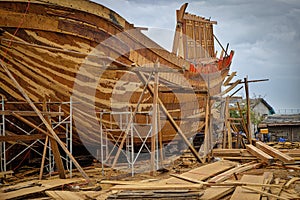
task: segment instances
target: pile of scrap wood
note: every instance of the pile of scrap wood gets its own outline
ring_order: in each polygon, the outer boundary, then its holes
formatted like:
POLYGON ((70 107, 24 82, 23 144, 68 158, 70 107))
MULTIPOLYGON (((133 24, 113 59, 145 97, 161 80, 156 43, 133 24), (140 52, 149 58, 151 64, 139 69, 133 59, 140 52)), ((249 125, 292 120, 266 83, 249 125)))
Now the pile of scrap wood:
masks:
POLYGON ((181 174, 170 174, 171 178, 151 182, 139 181, 115 181, 103 180, 102 184, 110 184, 114 185, 109 190, 113 193, 106 199, 167 199, 203 199, 210 200, 223 198, 228 199, 238 200, 247 198, 252 200, 269 199, 295 199, 300 198, 299 191, 295 190, 296 185, 299 187, 300 178, 294 177, 287 181, 274 176, 273 172, 268 171, 268 169, 259 172, 261 173, 253 172, 254 171, 263 166, 261 162, 252 161, 241 165, 235 162, 223 160, 208 164, 202 166, 181 174), (251 171, 256 175, 246 174, 251 171))
MULTIPOLYGON (((173 165, 165 172, 153 177, 148 174, 141 174, 134 177, 121 177, 119 172, 114 172, 118 180, 105 180, 105 170, 92 166, 84 169, 90 178, 88 183, 86 179, 58 179, 58 175, 50 177, 46 180, 34 180, 33 175, 20 181, 8 177, 18 177, 10 171, 2 174, 2 177, 7 179, 7 183, 2 184, 0 192, 0 199, 63 199, 93 199, 97 200, 112 199, 163 199, 167 200, 176 199, 201 199, 205 200, 224 199, 266 200, 279 199, 300 199, 300 169, 299 162, 300 154, 299 150, 279 150, 269 146, 261 142, 257 142, 252 145, 247 145, 245 149, 214 149, 212 153, 213 157, 219 157, 219 159, 211 159, 217 162, 196 165, 190 165, 185 169, 179 170, 173 165)), ((79 172, 74 172, 72 177, 80 177, 79 172)), ((186 153, 183 157, 187 158, 186 153)))

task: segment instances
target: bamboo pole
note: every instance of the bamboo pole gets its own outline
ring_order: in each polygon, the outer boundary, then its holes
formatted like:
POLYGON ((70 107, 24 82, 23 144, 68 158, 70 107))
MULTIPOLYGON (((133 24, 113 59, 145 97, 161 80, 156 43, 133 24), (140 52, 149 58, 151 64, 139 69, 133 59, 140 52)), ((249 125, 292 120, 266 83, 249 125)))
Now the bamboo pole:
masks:
POLYGON ((29 104, 37 114, 56 141, 65 152, 70 158, 73 162, 74 164, 85 179, 89 180, 89 178, 87 174, 84 171, 76 160, 73 156, 68 150, 65 145, 60 139, 50 125, 46 120, 39 110, 34 104, 21 86, 11 73, 1 59, 0 63, 2 67, 7 74, 14 83, 17 88, 29 104))

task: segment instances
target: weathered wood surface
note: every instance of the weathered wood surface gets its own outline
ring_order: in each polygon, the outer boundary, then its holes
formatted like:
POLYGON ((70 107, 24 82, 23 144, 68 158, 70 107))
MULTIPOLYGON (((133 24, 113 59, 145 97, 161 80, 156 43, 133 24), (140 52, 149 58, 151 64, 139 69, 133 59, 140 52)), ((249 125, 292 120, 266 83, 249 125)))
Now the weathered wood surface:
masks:
MULTIPOLYGON (((98 145, 99 119, 85 111, 92 110, 115 109, 120 110, 130 107, 135 107, 141 91, 140 82, 134 73, 125 70, 135 64, 139 67, 154 63, 157 59, 165 69, 185 70, 184 72, 172 73, 160 73, 159 78, 163 89, 175 85, 178 91, 182 88, 186 88, 189 84, 196 90, 207 91, 206 76, 186 70, 189 66, 190 62, 175 55, 162 48, 143 34, 131 24, 114 12, 105 7, 88 1, 80 0, 74 2, 53 0, 45 2, 35 1, 29 5, 29 11, 24 15, 28 1, 23 0, 19 1, 0 1, 0 27, 3 31, 0 36, 1 42, 0 55, 6 57, 9 63, 8 68, 18 80, 32 101, 37 102, 47 96, 51 101, 66 102, 74 92, 74 81, 78 87, 80 97, 75 95, 73 101, 81 103, 85 109, 73 108, 79 118, 77 127, 87 127, 83 130, 75 129, 82 139, 98 145), (18 30, 19 22, 23 21, 22 26, 18 30), (113 98, 118 99, 112 105, 111 101, 113 98), (103 71, 101 78, 95 79, 103 71), (119 70, 106 69, 115 67, 119 70), (17 34, 13 33, 18 29, 17 34)), ((168 110, 178 116, 176 123, 181 123, 185 133, 190 136, 201 129, 201 125, 197 125, 199 118, 192 120, 186 117, 199 114, 205 110, 205 97, 197 92, 181 94, 184 100, 180 102, 172 91, 160 92, 159 96, 168 110), (190 102, 191 95, 195 95, 197 100, 190 102), (181 110, 186 111, 187 115, 181 116, 181 110)), ((209 64, 218 71, 214 73, 209 73, 211 93, 219 93, 223 82, 229 70, 229 63, 215 67, 220 63, 214 62, 209 64)), ((15 90, 15 85, 6 75, 0 68, 1 90, 8 99, 21 100, 22 96, 15 90)), ((177 133, 168 121, 166 126, 162 127, 162 140, 169 143, 177 133)), ((151 109, 151 97, 148 92, 143 100, 142 110, 147 110, 151 109)), ((210 50, 210 54, 214 56, 213 45, 213 39, 208 41, 203 40, 210 50)), ((118 137, 121 132, 112 132, 113 137, 118 137)), ((68 115, 68 108, 64 107, 62 111, 68 115)), ((102 121, 106 125, 112 122, 102 121)))
POLYGON ((228 170, 216 176, 215 176, 208 181, 208 182, 215 183, 219 183, 228 179, 235 174, 237 175, 238 174, 248 170, 257 168, 262 165, 261 164, 261 163, 250 162, 236 167, 228 170))
POLYGON ((112 190, 199 190, 203 187, 202 186, 201 184, 144 184, 140 185, 117 185, 110 188, 112 190))
POLYGON ((16 188, 20 185, 36 184, 37 186, 28 187, 21 189, 13 191, 7 192, 1 192, 0 195, 0 199, 4 199, 3 200, 7 199, 20 198, 20 197, 24 198, 28 195, 45 191, 46 190, 67 184, 82 181, 82 179, 52 179, 54 180, 49 180, 33 181, 22 183, 17 185, 13 187, 3 188, 2 187, 2 191, 9 188, 12 190, 14 188, 16 188))
POLYGON ((295 160, 290 156, 281 152, 278 150, 260 141, 257 141, 255 144, 256 147, 270 155, 286 163, 294 163, 295 160))
MULTIPOLYGON (((229 161, 219 161, 217 162, 208 164, 191 170, 180 175, 186 177, 200 181, 203 181, 220 173, 230 169, 236 166, 236 163, 229 161)), ((179 178, 170 177, 172 178, 167 179, 166 182, 168 184, 182 184, 186 183, 186 181, 178 179, 179 178)))
POLYGON ((203 196, 200 197, 200 200, 217 200, 229 194, 235 190, 235 187, 231 186, 214 186, 216 187, 211 187, 205 190, 203 196))
MULTIPOLYGON (((238 187, 236 187, 236 188, 230 199, 231 200, 242 200, 240 199, 247 200, 260 200, 260 194, 249 192, 248 190, 244 189, 240 186, 238 187)), ((245 182, 255 183, 259 183, 262 184, 264 180, 264 178, 263 176, 249 175, 243 175, 243 176, 240 181, 245 182)), ((262 187, 257 187, 260 188, 262 187)))
POLYGON ((255 156, 264 162, 268 164, 269 164, 273 163, 274 159, 274 158, 261 150, 252 145, 246 145, 247 150, 253 155, 255 156))

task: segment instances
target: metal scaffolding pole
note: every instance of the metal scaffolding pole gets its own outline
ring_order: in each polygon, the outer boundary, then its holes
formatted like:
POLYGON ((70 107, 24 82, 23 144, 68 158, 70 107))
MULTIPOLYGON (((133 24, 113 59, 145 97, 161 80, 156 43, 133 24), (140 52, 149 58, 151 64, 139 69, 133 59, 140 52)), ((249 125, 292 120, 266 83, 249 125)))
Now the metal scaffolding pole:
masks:
MULTIPOLYGON (((126 137, 125 142, 125 152, 122 148, 121 153, 125 156, 125 160, 128 165, 128 169, 133 177, 136 172, 135 165, 140 157, 143 149, 145 149, 150 155, 151 151, 145 142, 149 139, 151 135, 152 127, 151 120, 147 119, 150 117, 150 112, 137 112, 134 114, 142 114, 146 116, 146 124, 142 124, 143 126, 148 127, 148 131, 147 135, 143 137, 136 126, 141 125, 140 123, 136 123, 134 119, 129 121, 133 114, 132 110, 129 111, 111 112, 106 111, 99 113, 100 119, 100 158, 98 158, 101 163, 102 167, 102 173, 104 176, 104 165, 109 164, 108 161, 111 155, 113 159, 113 151, 119 148, 118 139, 112 142, 113 147, 110 149, 108 149, 108 139, 107 135, 111 132, 121 131, 124 130, 120 127, 127 127, 129 122, 130 127, 128 133, 125 137, 126 137), (104 114, 108 116, 105 118, 110 120, 106 123, 112 124, 113 114, 116 118, 120 119, 118 129, 117 127, 113 128, 113 127, 106 128, 106 127, 103 123, 104 114), (141 146, 138 147, 134 145, 136 139, 141 140, 141 146), (104 153, 104 149, 106 150, 110 150, 109 153, 107 152, 104 153)), ((157 157, 154 163, 157 163, 157 157)))
MULTIPOLYGON (((62 115, 58 115, 57 122, 51 122, 53 130, 57 129, 60 126, 64 126, 66 137, 66 142, 68 150, 72 155, 72 148, 73 144, 72 137, 72 101, 70 98, 70 102, 47 102, 48 106, 48 110, 46 110, 46 113, 55 113, 58 109, 61 113, 61 105, 69 105, 70 110, 69 115, 62 117, 62 115)), ((12 113, 11 115, 15 117, 25 123, 29 120, 13 112, 21 113, 23 112, 25 113, 29 111, 11 110, 5 110, 5 101, 3 96, 0 103, 1 107, 0 109, 2 113, 0 120, 0 136, 5 136, 5 124, 8 123, 19 130, 23 133, 27 135, 34 135, 33 131, 37 131, 44 130, 40 128, 41 123, 39 126, 34 125, 30 131, 29 131, 22 128, 5 117, 8 113, 12 113)), ((36 139, 29 144, 21 141, 20 141, 22 145, 25 145, 26 147, 20 151, 15 153, 11 159, 7 160, 6 154, 13 146, 17 145, 17 143, 7 146, 5 141, 0 142, 1 165, 1 171, 6 171, 8 165, 12 163, 15 159, 22 155, 26 150, 31 149, 39 155, 44 156, 32 146, 38 143, 45 145, 45 143, 40 139, 36 139)), ((48 146, 46 143, 46 147, 48 150, 48 164, 44 166, 50 174, 54 169, 54 164, 55 164, 50 144, 50 140, 48 146)), ((73 163, 68 154, 64 157, 60 157, 66 162, 66 165, 70 173, 70 177, 72 177, 72 168, 73 163)), ((8 104, 15 103, 20 103, 18 102, 7 102, 8 104)), ((35 104, 42 104, 42 102, 35 102, 35 104)), ((32 124, 26 124, 30 126, 34 124, 32 124)))

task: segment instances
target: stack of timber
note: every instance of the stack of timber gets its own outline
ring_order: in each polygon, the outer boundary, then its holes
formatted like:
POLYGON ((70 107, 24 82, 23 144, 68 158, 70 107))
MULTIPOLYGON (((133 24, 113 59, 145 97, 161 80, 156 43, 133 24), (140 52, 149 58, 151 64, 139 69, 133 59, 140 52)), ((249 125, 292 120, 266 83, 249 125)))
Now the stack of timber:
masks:
MULTIPOLYGON (((138 175, 134 177, 124 177, 117 180, 106 180, 105 176, 101 175, 101 169, 93 166, 84 169, 91 178, 89 182, 82 179, 58 179, 58 176, 53 176, 43 181, 31 180, 22 178, 20 184, 15 181, 10 182, 9 179, 5 186, 1 186, 0 195, 0 199, 55 199, 59 200, 64 199, 95 199, 99 200, 110 199, 175 199, 201 199, 206 200, 229 199, 249 199, 253 200, 282 199, 300 199, 300 170, 295 170, 287 169, 281 165, 274 165, 269 166, 262 162, 257 161, 253 161, 242 163, 225 160, 204 164, 195 168, 189 169, 182 173, 177 171, 170 165, 169 172, 158 174, 154 177, 147 173, 138 175)), ((73 177, 79 176, 79 173, 74 172, 73 177)), ((114 172, 116 176, 118 176, 118 172, 114 172)))
POLYGON ((222 158, 226 160, 245 160, 243 161, 252 160, 259 160, 269 165, 276 161, 280 161, 281 163, 288 164, 292 164, 300 160, 300 150, 298 149, 277 149, 272 147, 265 143, 258 141, 253 145, 246 145, 246 149, 213 149, 212 152, 212 156, 214 157, 218 157, 222 158))
POLYGON ((170 174, 171 177, 166 179, 145 183, 138 181, 107 181, 103 180, 102 183, 115 185, 108 189, 113 193, 109 195, 108 199, 137 199, 141 198, 150 199, 172 199, 176 198, 181 199, 185 197, 191 199, 215 200, 220 199, 245 199, 249 200, 272 199, 295 199, 300 198, 299 193, 299 172, 298 176, 286 181, 277 177, 278 175, 282 176, 283 169, 278 169, 278 171, 268 171, 269 169, 263 167, 262 163, 254 161, 243 164, 229 161, 218 161, 218 162, 207 164, 184 173, 180 174, 170 174))
MULTIPOLYGON (((178 28, 182 28, 184 34, 192 37, 175 37, 173 52, 169 52, 141 33, 142 28, 135 27, 115 12, 101 5, 85 0, 70 1, 66 0, 51 0, 47 1, 31 0, 5 0, 0 2, 0 37, 1 41, 0 54, 2 58, 1 65, 6 66, 22 87, 24 91, 33 102, 40 102, 46 99, 53 102, 68 102, 71 96, 74 103, 73 112, 76 125, 73 130, 80 136, 81 141, 90 145, 99 146, 99 119, 104 127, 112 127, 113 131, 106 131, 107 137, 115 143, 122 136, 123 130, 118 119, 110 121, 108 115, 99 116, 101 112, 120 111, 124 112, 129 110, 148 111, 152 110, 152 92, 148 90, 143 91, 143 87, 147 84, 151 89, 154 81, 149 78, 154 70, 155 63, 160 66, 156 71, 159 75, 159 97, 162 105, 187 136, 191 136, 202 129, 204 120, 200 119, 200 115, 205 111, 208 90, 212 96, 221 92, 221 85, 229 71, 233 53, 225 52, 225 56, 217 58, 214 49, 213 26, 216 22, 184 12, 188 4, 183 5, 177 13, 178 28), (185 44, 183 54, 177 49, 185 44), (149 79, 150 87, 146 79, 149 79)), ((1 88, 0 93, 10 101, 23 101, 23 96, 1 66, 0 71, 1 88)), ((173 125, 167 120, 161 130, 163 144, 173 140, 177 133, 173 125)), ((137 123, 144 124, 147 119, 147 114, 136 113, 137 123)), ((66 106, 61 110, 68 114, 70 109, 66 106)), ((139 138, 135 136, 134 143, 142 143, 139 138)), ((141 137, 146 139, 146 133, 141 132, 141 137)), ((177 30, 176 35, 182 30, 177 30)))

